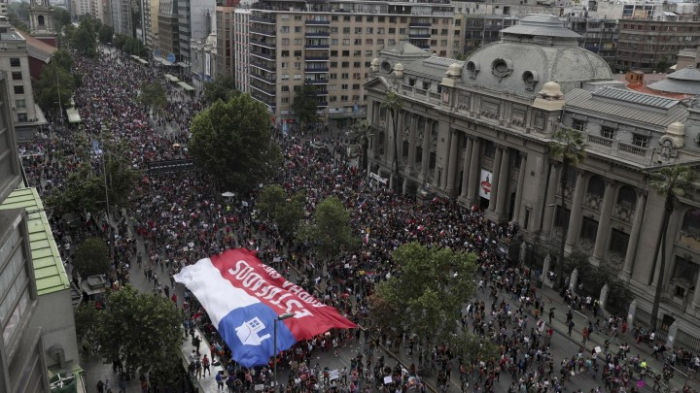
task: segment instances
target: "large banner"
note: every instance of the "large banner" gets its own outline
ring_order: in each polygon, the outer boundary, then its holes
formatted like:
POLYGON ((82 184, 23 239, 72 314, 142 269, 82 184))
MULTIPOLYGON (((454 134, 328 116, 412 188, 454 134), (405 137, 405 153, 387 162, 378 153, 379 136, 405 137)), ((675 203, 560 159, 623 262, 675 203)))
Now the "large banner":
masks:
POLYGON ((488 170, 481 169, 480 176, 479 192, 479 196, 488 200, 490 199, 492 184, 491 182, 492 176, 491 172, 486 171, 488 170))
POLYGON ((300 287, 288 281, 272 268, 262 263, 247 249, 235 249, 216 256, 199 260, 196 264, 185 267, 174 277, 176 281, 185 285, 197 298, 232 351, 234 360, 247 367, 267 364, 273 354, 274 324, 277 323, 277 351, 287 350, 298 341, 308 339, 334 328, 354 328, 358 326, 341 316, 333 306, 326 306, 300 287), (286 313, 293 313, 294 317, 277 322, 278 316, 286 313))

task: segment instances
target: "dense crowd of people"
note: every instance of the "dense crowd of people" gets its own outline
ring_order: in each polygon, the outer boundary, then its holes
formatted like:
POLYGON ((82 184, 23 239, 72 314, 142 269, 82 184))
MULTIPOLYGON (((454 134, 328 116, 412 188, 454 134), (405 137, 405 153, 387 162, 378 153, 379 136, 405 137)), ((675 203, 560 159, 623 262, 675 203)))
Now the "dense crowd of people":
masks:
MULTIPOLYGON (((186 322, 187 328, 199 327, 213 344, 206 359, 196 350, 191 358, 192 378, 215 378, 220 389, 240 393, 259 383, 270 385, 270 366, 248 370, 230 361, 231 354, 194 298, 176 299, 172 275, 184 266, 229 248, 244 247, 256 249, 261 260, 274 266, 322 300, 342 311, 349 319, 370 326, 369 331, 335 331, 299 344, 276 360, 280 368, 291 370, 288 383, 281 385, 286 392, 329 390, 341 392, 424 390, 422 375, 435 376, 439 390, 447 391, 455 379, 463 392, 561 392, 571 378, 594 378, 601 387, 590 392, 638 392, 643 385, 638 380, 667 385, 673 373, 648 374, 645 359, 630 355, 628 346, 613 354, 607 346, 600 351, 581 349, 565 358, 555 359, 551 352, 553 329, 545 323, 546 311, 538 293, 531 288, 526 266, 497 252, 498 239, 517 237, 518 225, 497 225, 488 221, 478 209, 466 209, 450 199, 437 198, 417 209, 414 198, 399 195, 373 181, 368 181, 361 171, 331 151, 313 147, 307 139, 283 135, 278 128, 273 134, 285 156, 277 181, 289 192, 306 191, 308 213, 327 196, 336 195, 350 212, 355 232, 364 239, 361 250, 346 254, 325 266, 317 265, 304 245, 295 244, 280 234, 275 225, 256 216, 255 193, 226 197, 220 196, 205 177, 196 172, 143 176, 133 193, 131 209, 112 212, 112 218, 85 215, 73 221, 62 217, 52 217, 51 225, 65 261, 70 264, 74 249, 88 236, 101 235, 109 242, 110 224, 114 233, 115 263, 108 277, 115 288, 127 283, 136 265, 152 284, 154 292, 170 297, 191 316, 186 322), (367 299, 376 284, 396 271, 390 255, 399 245, 414 241, 430 246, 469 250, 477 254, 477 289, 488 294, 488 300, 475 300, 466 304, 460 321, 463 327, 498 346, 498 356, 465 363, 446 346, 427 347, 410 332, 375 330, 367 319, 369 305, 367 299), (312 353, 333 351, 352 342, 361 342, 365 350, 337 375, 313 360, 312 353), (406 347, 418 354, 416 365, 391 367, 373 354, 379 344, 399 353, 406 347), (213 363, 220 363, 225 370, 212 376, 205 373, 213 363), (511 385, 501 382, 501 375, 510 375, 511 385)), ((187 144, 190 120, 203 107, 200 99, 168 85, 169 104, 164 116, 156 119, 136 98, 142 82, 158 79, 165 81, 163 70, 133 62, 113 51, 101 51, 99 59, 76 57, 73 69, 85 77, 74 98, 83 122, 79 127, 93 141, 106 129, 113 138, 129 143, 129 160, 135 168, 144 169, 149 162, 179 158, 187 144)), ((44 198, 64 189, 69 173, 86 164, 100 169, 99 154, 81 155, 75 143, 75 128, 53 122, 47 135, 23 147, 23 163, 30 182, 44 198)), ((622 321, 613 320, 605 326, 622 326, 622 321)), ((591 324, 587 334, 601 333, 591 324)), ((197 338, 194 330, 187 329, 191 340, 197 338)))

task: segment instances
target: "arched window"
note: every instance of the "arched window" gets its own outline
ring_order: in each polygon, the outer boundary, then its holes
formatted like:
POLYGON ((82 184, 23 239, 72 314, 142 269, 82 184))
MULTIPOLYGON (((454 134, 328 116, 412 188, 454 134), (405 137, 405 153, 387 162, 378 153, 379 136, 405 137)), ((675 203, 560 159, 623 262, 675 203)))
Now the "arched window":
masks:
POLYGON ((44 26, 45 24, 44 17, 43 15, 39 15, 37 19, 39 27, 40 26, 44 26))
POLYGON ((597 175, 595 175, 590 178, 588 185, 588 194, 595 195, 601 198, 603 197, 605 188, 605 184, 602 178, 597 175))
POLYGON ((700 239, 700 209, 690 209, 685 213, 682 225, 682 229, 683 235, 700 239))
POLYGON ((625 185, 618 190, 617 204, 621 206, 630 210, 633 210, 636 204, 637 196, 635 190, 631 186, 625 185))

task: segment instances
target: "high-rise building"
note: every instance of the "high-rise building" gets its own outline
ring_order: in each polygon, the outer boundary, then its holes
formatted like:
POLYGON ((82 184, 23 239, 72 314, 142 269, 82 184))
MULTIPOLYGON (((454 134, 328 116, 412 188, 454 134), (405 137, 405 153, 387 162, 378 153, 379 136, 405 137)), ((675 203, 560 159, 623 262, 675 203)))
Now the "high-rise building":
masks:
POLYGON ((180 49, 178 9, 178 0, 160 0, 158 19, 158 48, 163 61, 170 63, 170 60, 176 60, 180 59, 180 49))
POLYGON ((403 41, 411 44, 408 48, 427 51, 443 56, 452 56, 454 52, 454 7, 446 0, 419 3, 405 2, 323 0, 311 2, 264 0, 251 5, 250 28, 250 61, 249 68, 251 93, 255 99, 266 104, 275 122, 295 122, 291 107, 295 90, 304 84, 311 84, 317 87, 320 120, 332 120, 339 128, 349 125, 353 117, 362 116, 365 110, 364 84, 371 61, 381 49, 403 41))
POLYGON ((216 10, 216 25, 217 47, 217 58, 216 71, 217 75, 228 76, 233 76, 234 46, 234 31, 238 26, 238 22, 234 22, 234 12, 237 8, 237 1, 228 0, 227 2, 217 3, 216 10))
POLYGON ((89 15, 96 19, 103 20, 104 16, 103 0, 72 0, 72 5, 71 7, 73 11, 75 16, 89 15))
POLYGON ((234 43, 232 49, 236 52, 233 56, 233 71, 235 79, 236 88, 244 92, 250 92, 250 20, 251 12, 249 8, 245 8, 237 7, 234 14, 233 39, 234 43))
POLYGON ((182 66, 187 67, 191 64, 191 40, 206 40, 209 35, 213 30, 213 24, 215 19, 216 5, 215 0, 178 0, 177 3, 180 58, 178 59, 182 66))

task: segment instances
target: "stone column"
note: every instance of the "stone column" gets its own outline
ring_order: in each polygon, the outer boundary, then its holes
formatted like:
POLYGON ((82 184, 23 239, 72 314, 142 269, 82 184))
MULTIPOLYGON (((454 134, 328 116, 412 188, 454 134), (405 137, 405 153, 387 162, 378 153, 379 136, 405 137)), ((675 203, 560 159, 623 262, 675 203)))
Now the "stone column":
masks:
POLYGON ((469 137, 467 140, 466 153, 463 161, 463 165, 462 182, 460 195, 464 198, 468 198, 468 187, 470 179, 470 162, 474 140, 473 138, 469 137))
POLYGON ((498 189, 500 180, 499 175, 501 167, 503 153, 503 149, 499 146, 496 151, 493 167, 491 183, 492 185, 490 195, 488 210, 495 212, 497 201, 498 189))
POLYGON ((498 189, 496 209, 495 211, 499 220, 502 219, 502 215, 504 215, 506 210, 506 205, 509 195, 509 187, 510 181, 509 177, 510 171, 510 149, 504 146, 498 182, 498 189))
MULTIPOLYGON (((578 171, 569 221, 568 232, 565 245, 570 248, 574 247, 578 239, 581 225, 582 206, 585 189, 586 188, 584 172, 582 171, 578 171)), ((562 190, 562 197, 564 193, 564 190, 562 190)))
POLYGON ((674 350, 674 347, 675 339, 678 333, 678 321, 674 321, 669 328, 667 338, 667 340, 665 344, 667 350, 672 351, 674 350))
POLYGON ((637 303, 637 299, 633 299, 629 306, 627 317, 627 323, 628 327, 634 326, 634 322, 636 314, 637 303))
POLYGON ((693 296, 692 304, 693 308, 700 308, 700 287, 697 285, 700 284, 700 274, 699 274, 697 279, 695 288, 693 296))
POLYGON ((411 174, 415 169, 416 140, 417 116, 411 114, 411 120, 409 134, 409 142, 408 169, 411 174))
POLYGON ((548 252, 544 259, 543 267, 542 272, 541 279, 544 284, 552 288, 552 284, 550 279, 549 278, 549 272, 551 269, 551 257, 549 253, 548 252))
POLYGON ((578 268, 574 268, 571 274, 569 284, 569 290, 573 293, 575 293, 577 287, 578 281, 578 277, 579 273, 577 269, 578 268))
MULTIPOLYGON (((624 281, 628 281, 630 279, 632 270, 633 269, 643 220, 646 202, 647 194, 645 190, 637 190, 637 200, 635 206, 634 218, 626 253, 624 266, 619 278, 624 281)), ((695 292, 700 293, 700 290, 695 292)))
POLYGON ((560 181, 559 179, 560 167, 559 163, 552 163, 550 166, 549 178, 546 191, 543 221, 541 225, 542 236, 546 238, 549 236, 553 225, 553 219, 556 208, 555 204, 556 200, 556 191, 560 181))
POLYGON ((601 290, 599 296, 599 301, 601 310, 599 311, 604 311, 606 307, 607 300, 609 292, 609 287, 607 283, 601 288, 601 290))
POLYGON ((454 195, 454 186, 457 169, 457 161, 458 149, 460 138, 460 134, 456 131, 452 130, 449 134, 448 142, 449 144, 449 148, 448 167, 446 171, 447 173, 446 188, 448 195, 454 195))
POLYGON ((614 193, 615 182, 607 179, 605 181, 605 190, 601 209, 599 219, 593 255, 594 262, 599 264, 605 255, 606 253, 610 231, 610 223, 615 197, 614 193))
POLYGON ((513 216, 513 221, 520 223, 520 215, 522 203, 522 196, 524 183, 525 179, 527 159, 527 155, 525 153, 521 153, 520 167, 518 177, 515 202, 513 216))
POLYGON ((481 141, 478 137, 473 139, 472 150, 470 156, 468 189, 467 194, 467 201, 469 205, 477 204, 478 196, 478 190, 480 178, 480 153, 481 141))
POLYGON ((430 158, 430 146, 432 137, 431 132, 430 121, 426 119, 425 121, 422 145, 422 156, 421 173, 423 183, 427 182, 430 158))

